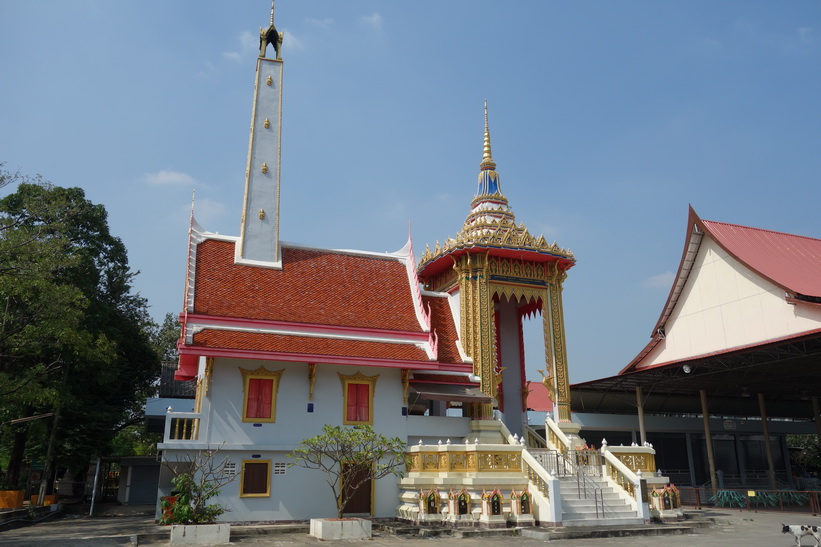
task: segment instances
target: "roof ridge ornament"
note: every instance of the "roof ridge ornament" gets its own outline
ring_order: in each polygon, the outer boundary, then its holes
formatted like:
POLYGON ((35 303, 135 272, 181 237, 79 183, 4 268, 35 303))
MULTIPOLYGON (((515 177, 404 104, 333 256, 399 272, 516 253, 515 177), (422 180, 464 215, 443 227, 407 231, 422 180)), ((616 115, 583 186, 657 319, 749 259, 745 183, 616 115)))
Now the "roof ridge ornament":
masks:
POLYGON ((270 23, 267 29, 260 28, 260 50, 259 57, 263 58, 265 57, 268 44, 273 44, 277 60, 281 60, 281 48, 284 36, 284 32, 278 32, 274 24, 274 0, 272 0, 272 4, 270 18, 270 23))

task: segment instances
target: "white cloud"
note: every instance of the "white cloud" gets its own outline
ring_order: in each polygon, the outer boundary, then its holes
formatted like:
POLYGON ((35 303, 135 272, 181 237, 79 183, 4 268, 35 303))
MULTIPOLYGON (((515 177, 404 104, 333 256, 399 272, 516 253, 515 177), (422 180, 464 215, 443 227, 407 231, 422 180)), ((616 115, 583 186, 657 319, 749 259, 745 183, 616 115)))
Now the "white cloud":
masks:
POLYGON ((248 31, 243 31, 238 35, 239 47, 240 51, 226 51, 222 53, 223 58, 235 62, 239 62, 249 54, 258 51, 259 45, 259 37, 253 33, 248 31))
POLYGON ((723 50, 723 44, 718 40, 712 38, 703 37, 696 39, 694 46, 697 51, 704 53, 717 53, 723 50))
POLYGON ((334 23, 333 19, 329 18, 318 19, 312 18, 307 18, 305 21, 310 24, 312 24, 326 29, 331 27, 334 23))
POLYGON ((227 211, 227 207, 224 203, 204 198, 196 198, 194 204, 194 216, 201 225, 207 229, 208 225, 213 223, 225 215, 227 211))
POLYGON ((209 61, 203 62, 203 68, 198 74, 198 76, 204 78, 208 78, 216 73, 216 69, 214 65, 209 61))
POLYGON ((259 36, 252 33, 248 31, 244 31, 240 33, 238 38, 240 42, 241 46, 243 52, 252 52, 258 50, 259 46, 259 36))
MULTIPOLYGON (((228 208, 224 203, 206 198, 194 197, 194 216, 198 224, 206 230, 213 231, 213 226, 221 224, 221 221, 226 215, 228 208)), ((191 212, 191 201, 179 207, 176 217, 188 219, 191 212)))
POLYGON ((161 170, 155 173, 148 173, 144 175, 143 180, 149 184, 156 185, 182 185, 194 187, 199 183, 191 176, 185 173, 169 170, 161 170))
POLYGON ((815 37, 813 29, 808 27, 801 27, 797 29, 799 41, 803 44, 809 44, 813 42, 815 37))
POLYGON ((371 15, 367 16, 363 16, 360 20, 360 22, 371 26, 378 30, 381 30, 382 22, 382 18, 380 14, 375 12, 371 15))
POLYGON ((672 272, 668 271, 663 273, 652 276, 646 279, 642 283, 642 285, 652 288, 670 288, 672 285, 676 275, 672 272))
POLYGON ((284 33, 283 46, 286 50, 301 50, 305 49, 304 44, 293 32, 287 29, 284 29, 283 32, 284 33))

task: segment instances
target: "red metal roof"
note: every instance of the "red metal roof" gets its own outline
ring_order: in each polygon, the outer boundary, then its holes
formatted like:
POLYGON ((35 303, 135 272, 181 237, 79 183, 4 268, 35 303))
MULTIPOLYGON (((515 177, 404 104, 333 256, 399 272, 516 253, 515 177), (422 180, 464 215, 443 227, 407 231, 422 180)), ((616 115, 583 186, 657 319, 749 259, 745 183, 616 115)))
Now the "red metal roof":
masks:
POLYGON ((319 249, 282 248, 282 270, 234 264, 234 242, 206 239, 197 245, 194 293, 194 313, 216 316, 319 324, 418 332, 422 330, 413 305, 406 266, 401 261, 387 257, 351 254, 319 249))
POLYGON ((553 411, 553 403, 549 398, 547 389, 541 382, 531 381, 527 383, 529 392, 527 398, 527 408, 534 411, 553 411))
POLYGON ((740 262, 763 277, 789 292, 808 296, 821 297, 821 240, 802 236, 719 222, 704 220, 700 222, 704 230, 726 251, 740 262))
MULTIPOLYGON (((699 250, 703 235, 709 236, 726 252, 752 271, 790 293, 813 297, 821 297, 821 240, 813 238, 720 222, 702 220, 690 206, 683 254, 673 286, 647 346, 629 363, 618 374, 625 374, 635 370, 638 365, 661 340, 658 329, 663 327, 677 305, 699 250)), ((739 348, 732 348, 724 351, 734 351, 739 348)))

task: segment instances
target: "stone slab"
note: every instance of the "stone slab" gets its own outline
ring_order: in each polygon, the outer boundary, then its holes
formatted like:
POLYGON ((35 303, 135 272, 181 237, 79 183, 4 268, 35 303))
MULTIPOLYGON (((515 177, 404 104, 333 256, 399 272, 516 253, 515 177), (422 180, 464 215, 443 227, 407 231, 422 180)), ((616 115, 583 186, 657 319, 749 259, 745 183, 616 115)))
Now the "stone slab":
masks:
POLYGON ((230 543, 230 524, 211 524, 209 525, 172 525, 170 540, 170 544, 213 544, 230 543))
POLYGON ((310 519, 310 535, 322 540, 357 539, 370 539, 372 536, 372 523, 370 519, 352 518, 345 518, 341 519, 310 519))

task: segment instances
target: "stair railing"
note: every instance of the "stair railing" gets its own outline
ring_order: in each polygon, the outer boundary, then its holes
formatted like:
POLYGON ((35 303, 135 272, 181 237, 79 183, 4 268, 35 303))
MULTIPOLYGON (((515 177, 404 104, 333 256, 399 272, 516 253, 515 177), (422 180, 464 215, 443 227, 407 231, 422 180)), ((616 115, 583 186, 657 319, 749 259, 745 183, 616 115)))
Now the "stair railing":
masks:
POLYGON ((523 434, 526 438, 526 443, 528 448, 545 449, 547 448, 547 440, 537 431, 529 425, 525 425, 523 429, 523 434))
POLYGON ((642 500, 641 491, 641 477, 634 472, 615 456, 603 447, 602 449, 603 468, 605 478, 623 494, 637 514, 641 518, 647 519, 649 516, 645 511, 645 505, 642 500))
POLYGON ((546 429, 546 434, 547 448, 560 451, 560 452, 565 453, 572 449, 572 444, 570 440, 554 421, 548 416, 545 421, 546 429))

